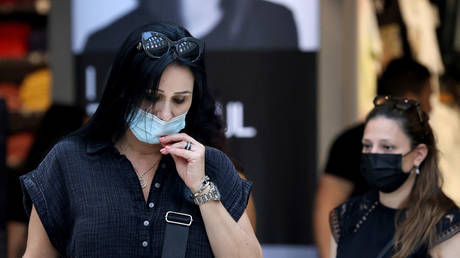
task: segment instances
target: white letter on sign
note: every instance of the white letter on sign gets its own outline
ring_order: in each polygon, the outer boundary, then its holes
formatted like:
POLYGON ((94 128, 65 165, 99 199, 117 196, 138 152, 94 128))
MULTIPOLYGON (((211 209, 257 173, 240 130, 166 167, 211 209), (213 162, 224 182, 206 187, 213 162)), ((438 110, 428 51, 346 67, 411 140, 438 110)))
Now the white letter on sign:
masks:
POLYGON ((243 104, 240 102, 228 102, 226 106, 227 119, 227 126, 226 137, 229 138, 233 136, 240 138, 252 138, 256 136, 257 132, 256 128, 250 127, 244 127, 243 123, 244 119, 243 110, 243 104))

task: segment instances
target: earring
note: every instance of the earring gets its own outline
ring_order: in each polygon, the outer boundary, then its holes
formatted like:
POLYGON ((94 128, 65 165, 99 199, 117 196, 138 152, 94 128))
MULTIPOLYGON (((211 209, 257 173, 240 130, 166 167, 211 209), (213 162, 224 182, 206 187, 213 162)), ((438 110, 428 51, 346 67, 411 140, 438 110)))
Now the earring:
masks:
POLYGON ((416 173, 418 176, 420 173, 420 171, 418 166, 416 166, 415 174, 416 173))

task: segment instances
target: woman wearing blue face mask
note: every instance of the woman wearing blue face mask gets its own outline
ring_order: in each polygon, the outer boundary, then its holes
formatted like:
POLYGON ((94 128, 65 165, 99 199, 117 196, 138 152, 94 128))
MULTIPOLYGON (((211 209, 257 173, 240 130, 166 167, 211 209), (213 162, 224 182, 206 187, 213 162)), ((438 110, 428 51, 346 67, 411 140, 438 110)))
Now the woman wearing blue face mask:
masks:
POLYGON ((363 138, 363 151, 361 163, 361 172, 375 190, 365 195, 352 199, 332 210, 330 218, 332 235, 331 257, 391 257, 395 258, 418 257, 458 257, 460 250, 460 210, 441 190, 441 177, 438 167, 436 143, 427 116, 421 109, 419 103, 413 100, 396 98, 385 96, 374 99, 375 107, 369 114, 366 120, 363 138))
POLYGON ((194 38, 183 28, 170 24, 155 24, 142 27, 131 33, 120 49, 112 66, 103 96, 97 111, 85 127, 63 140, 54 147, 37 169, 22 177, 26 208, 30 215, 28 242, 25 257, 213 257, 262 257, 261 249, 245 211, 251 187, 250 183, 241 179, 236 172, 230 160, 220 151, 202 144, 220 146, 212 141, 222 139, 223 129, 215 112, 215 102, 208 93, 203 59, 204 43, 194 38))

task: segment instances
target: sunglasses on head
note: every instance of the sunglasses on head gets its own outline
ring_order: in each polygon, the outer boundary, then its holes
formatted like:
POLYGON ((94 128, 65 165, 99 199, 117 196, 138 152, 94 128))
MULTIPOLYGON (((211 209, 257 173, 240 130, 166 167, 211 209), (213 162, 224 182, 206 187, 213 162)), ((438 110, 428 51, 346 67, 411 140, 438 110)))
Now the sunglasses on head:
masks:
POLYGON ((139 50, 143 49, 146 54, 150 57, 156 59, 160 58, 164 55, 169 52, 173 49, 178 58, 184 59, 191 62, 195 62, 199 59, 203 52, 204 44, 201 40, 191 37, 185 37, 175 41, 170 40, 167 36, 161 33, 152 31, 143 32, 141 36, 141 40, 136 48, 139 50))
POLYGON ((423 123, 423 117, 421 108, 419 102, 411 99, 403 98, 394 98, 390 96, 376 96, 373 102, 375 107, 377 107, 385 105, 392 105, 392 108, 398 110, 402 111, 406 111, 411 108, 415 107, 417 112, 418 116, 420 122, 423 123))

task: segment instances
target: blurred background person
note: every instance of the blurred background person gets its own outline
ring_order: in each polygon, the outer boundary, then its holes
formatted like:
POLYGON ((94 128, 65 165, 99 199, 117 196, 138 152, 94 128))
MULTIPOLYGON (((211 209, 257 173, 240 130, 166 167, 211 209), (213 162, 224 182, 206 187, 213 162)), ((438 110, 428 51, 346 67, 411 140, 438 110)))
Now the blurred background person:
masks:
MULTIPOLYGON (((362 145, 361 141, 364 130, 364 123, 360 123, 347 129, 338 136, 331 145, 327 162, 324 172, 320 179, 315 199, 314 219, 315 235, 315 240, 319 250, 321 257, 328 257, 330 240, 329 217, 329 213, 333 208, 347 200, 351 197, 363 194, 367 192, 371 189, 360 172, 360 165, 362 145)), ((419 101, 423 110, 428 113, 431 111, 430 98, 432 91, 431 78, 428 69, 414 60, 408 57, 396 58, 390 62, 378 81, 377 95, 390 95, 396 97, 402 97, 414 99, 419 101)))
POLYGON ((330 220, 332 235, 330 257, 388 257, 398 258, 427 257, 450 258, 457 257, 460 252, 460 208, 442 192, 442 177, 438 165, 438 152, 434 135, 428 121, 428 116, 421 108, 421 103, 407 98, 394 98, 387 96, 377 96, 374 101, 375 107, 366 118, 364 133, 362 140, 361 172, 373 190, 366 194, 353 198, 331 211, 330 220))

